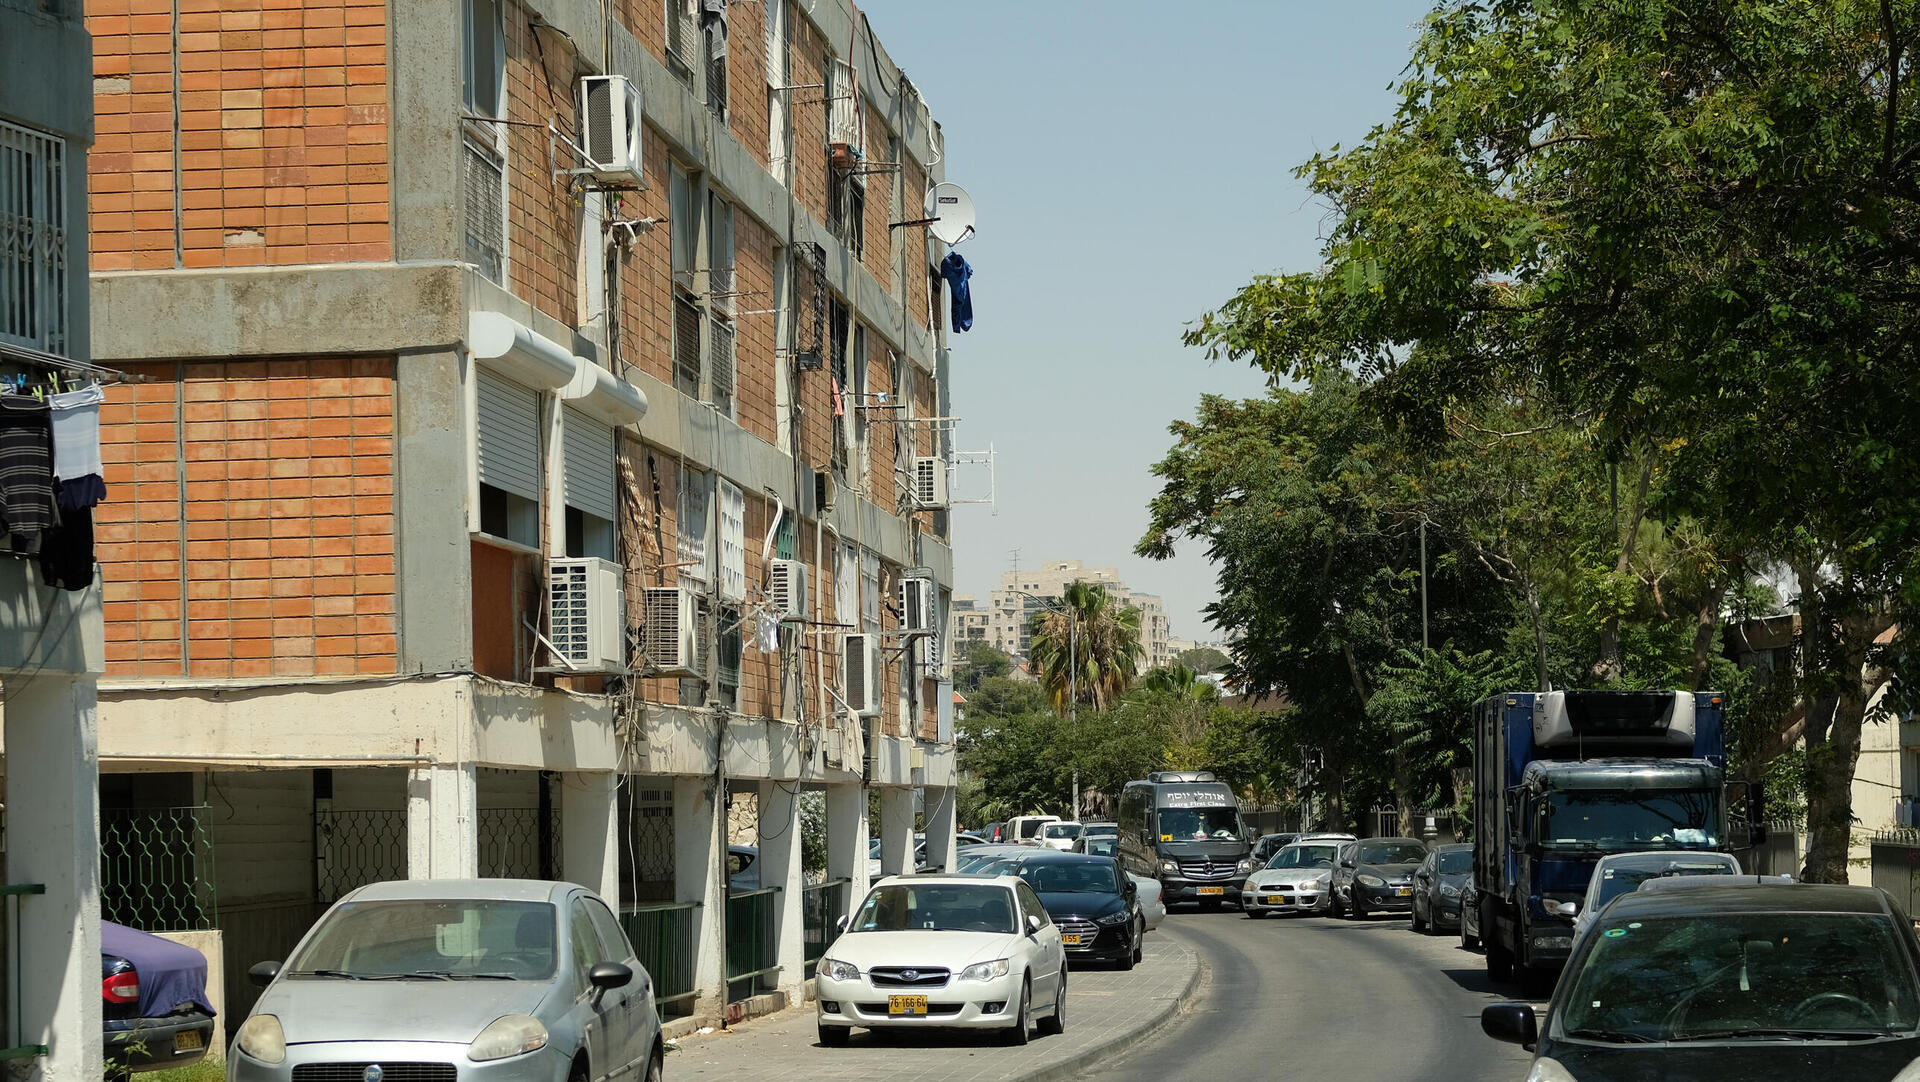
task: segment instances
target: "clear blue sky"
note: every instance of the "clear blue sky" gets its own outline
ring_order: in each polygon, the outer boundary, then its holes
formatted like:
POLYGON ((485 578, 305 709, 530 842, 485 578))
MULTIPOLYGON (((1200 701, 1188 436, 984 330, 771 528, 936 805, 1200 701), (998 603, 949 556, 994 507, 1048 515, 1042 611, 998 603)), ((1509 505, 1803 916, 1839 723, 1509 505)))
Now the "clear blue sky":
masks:
POLYGON ((1263 378, 1243 367, 1212 363, 1180 343, 1181 328, 1256 274, 1317 266, 1325 206, 1310 202, 1291 170, 1318 150, 1354 143, 1394 109, 1391 90, 1431 0, 1220 0, 1169 4, 1129 0, 873 0, 863 5, 884 48, 920 89, 945 132, 947 179, 966 187, 978 207, 979 233, 959 247, 974 268, 975 327, 952 338, 952 391, 958 448, 999 450, 997 515, 984 506, 955 509, 956 590, 985 596, 1019 550, 1021 566, 1074 557, 1091 566, 1117 566, 1130 587, 1163 595, 1176 638, 1214 639, 1200 612, 1215 596, 1213 569, 1195 545, 1165 563, 1132 556, 1157 485, 1147 468, 1169 448, 1168 422, 1191 415, 1201 393, 1262 394, 1263 378))

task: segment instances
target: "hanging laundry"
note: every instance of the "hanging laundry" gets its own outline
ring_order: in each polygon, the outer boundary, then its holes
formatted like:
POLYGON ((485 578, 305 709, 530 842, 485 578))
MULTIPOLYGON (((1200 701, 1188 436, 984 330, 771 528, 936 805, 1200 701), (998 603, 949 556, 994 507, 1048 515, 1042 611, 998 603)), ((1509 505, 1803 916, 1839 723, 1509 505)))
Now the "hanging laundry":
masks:
POLYGON ((836 375, 830 371, 829 376, 830 380, 832 411, 833 417, 841 417, 845 415, 845 410, 840 383, 836 375))
POLYGON ((728 35, 727 12, 728 0, 699 0, 698 18, 700 27, 707 35, 709 60, 718 60, 727 56, 727 39, 728 35))
POLYGON ((777 653, 779 646, 779 621, 768 613, 762 612, 755 615, 754 648, 764 653, 777 653))
POLYGON ((970 294, 970 280, 973 270, 964 258, 956 251, 948 254, 940 264, 940 275, 948 284, 951 296, 951 322, 954 329, 959 332, 969 331, 973 323, 973 311, 970 294))
POLYGON ((0 393, 0 534, 8 535, 14 551, 37 552, 44 533, 56 524, 51 432, 47 405, 37 397, 0 393))
POLYGON ((94 507, 105 499, 105 490, 100 445, 99 414, 105 395, 100 385, 96 383, 79 390, 48 395, 47 402, 51 412, 54 476, 58 482, 57 499, 62 510, 94 507))
POLYGON ((44 534, 39 559, 42 579, 47 585, 70 591, 90 589, 94 581, 95 553, 92 504, 69 509, 62 506, 59 523, 44 534))

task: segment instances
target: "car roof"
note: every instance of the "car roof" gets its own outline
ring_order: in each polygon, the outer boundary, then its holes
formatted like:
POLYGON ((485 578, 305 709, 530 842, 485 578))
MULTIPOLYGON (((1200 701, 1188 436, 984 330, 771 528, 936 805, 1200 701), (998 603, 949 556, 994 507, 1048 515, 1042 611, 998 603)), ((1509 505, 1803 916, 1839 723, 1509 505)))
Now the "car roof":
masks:
POLYGON ((509 901, 555 901, 570 891, 582 889, 571 883, 537 880, 489 879, 426 879, 396 880, 370 884, 357 889, 348 896, 356 901, 407 900, 486 900, 509 901))
POLYGON ((1080 864, 1096 862, 1110 864, 1113 858, 1102 856, 1074 853, 1052 849, 1043 849, 1031 847, 1024 847, 1028 854, 1022 858, 1022 863, 1076 863, 1080 864))
POLYGON ((1296 839, 1296 843, 1312 841, 1351 841, 1356 840, 1354 835, 1346 833, 1324 832, 1305 833, 1296 839))
POLYGON ((1595 870, 1626 868, 1637 869, 1661 869, 1689 863, 1725 865, 1731 862, 1737 867, 1737 862, 1730 854, 1707 851, 1667 850, 1609 854, 1596 861, 1595 870))
POLYGON ((1436 853, 1444 853, 1455 852, 1464 850, 1469 851, 1473 849, 1472 843, 1452 842, 1454 843, 1445 843, 1431 847, 1436 853))
MULTIPOLYGON (((892 876, 883 881, 889 885, 907 881, 915 885, 981 885, 1006 887, 1010 889, 1015 880, 1010 877, 978 874, 974 873, 944 873, 938 874, 892 876)), ((882 882, 875 882, 876 887, 882 882)))
POLYGON ((1094 826, 1115 826, 1119 825, 1115 821, 1099 820, 1083 821, 1083 826, 1091 827, 1094 826))
POLYGON ((1372 843, 1391 842, 1405 842, 1425 846, 1425 842, 1418 838, 1386 836, 1387 837, 1372 837, 1360 840, 1364 842, 1372 843))
POLYGON ((1785 883, 1777 879, 1741 876, 1733 877, 1693 877, 1693 884, 1686 888, 1641 889, 1619 896, 1605 913, 1609 921, 1635 917, 1648 918, 1698 915, 1719 912, 1820 912, 1889 915, 1890 909, 1884 893, 1875 887, 1828 884, 1785 883))

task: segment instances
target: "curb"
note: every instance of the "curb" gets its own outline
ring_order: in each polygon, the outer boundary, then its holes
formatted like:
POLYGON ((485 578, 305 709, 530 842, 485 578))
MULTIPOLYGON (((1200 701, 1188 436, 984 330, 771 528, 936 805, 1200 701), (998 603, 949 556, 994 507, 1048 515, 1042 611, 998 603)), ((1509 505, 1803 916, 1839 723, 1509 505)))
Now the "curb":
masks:
POLYGON ((1205 966, 1197 950, 1187 947, 1194 960, 1185 983, 1176 994, 1167 998, 1163 1007, 1134 1032, 1119 1034, 1106 1043, 1090 1049, 1067 1061, 1008 1076, 1003 1082, 1056 1082, 1080 1077, 1146 1043, 1170 1025, 1183 1008, 1192 1002, 1191 997, 1205 966))

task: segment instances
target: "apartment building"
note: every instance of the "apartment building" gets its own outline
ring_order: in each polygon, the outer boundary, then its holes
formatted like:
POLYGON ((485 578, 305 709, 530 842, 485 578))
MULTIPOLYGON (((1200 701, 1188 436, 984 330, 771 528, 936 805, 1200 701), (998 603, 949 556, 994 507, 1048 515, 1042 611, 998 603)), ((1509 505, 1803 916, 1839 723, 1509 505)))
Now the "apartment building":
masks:
POLYGON ((767 990, 797 991, 825 925, 865 892, 870 831, 890 872, 910 862, 917 817, 944 862, 954 830, 951 698, 942 634, 953 570, 946 512, 927 483, 950 457, 947 342, 924 193, 945 176, 940 131, 918 93, 847 0, 605 0, 89 0, 99 141, 90 168, 95 355, 150 380, 109 403, 101 421, 110 488, 125 495, 100 516, 107 662, 100 706, 105 904, 131 921, 218 927, 232 1012, 249 1003, 245 967, 281 955, 323 907, 360 883, 388 877, 565 877, 620 901, 637 939, 661 944, 655 983, 676 1011, 701 1010, 767 990), (186 840, 175 881, 132 889, 115 857, 170 829, 186 840), (821 793, 830 831, 824 868, 805 869, 797 817, 821 793), (728 837, 757 837, 757 891, 729 881, 728 837), (735 805, 755 808, 753 831, 727 820, 735 805))
POLYGON ((989 641, 989 631, 990 615, 987 609, 980 606, 975 595, 955 594, 951 598, 950 614, 953 642, 956 648, 963 648, 972 643, 989 641))
POLYGON ((1045 610, 1048 602, 1063 597, 1066 586, 1077 581, 1102 585, 1117 602, 1141 612, 1142 670, 1169 665, 1174 655, 1169 622, 1160 596, 1133 591, 1121 581, 1115 568, 1086 568, 1077 560, 1045 562, 1038 569, 1016 569, 1003 574, 1000 588, 989 594, 988 617, 988 640, 999 650, 1024 659, 1031 646, 1031 625, 1035 613, 1045 610))
POLYGON ((55 513, 56 432, 46 400, 30 396, 98 375, 89 362, 86 211, 88 154, 94 136, 91 108, 91 43, 77 5, 51 0, 0 0, 0 204, 0 428, 7 475, 0 519, 0 714, 4 714, 4 885, 0 885, 0 1060, 13 1079, 101 1077, 102 999, 78 974, 98 973, 100 942, 97 870, 96 679, 105 660, 100 590, 90 574, 81 578, 86 540, 77 513, 55 513), (60 563, 56 589, 41 568, 45 560, 60 563))

